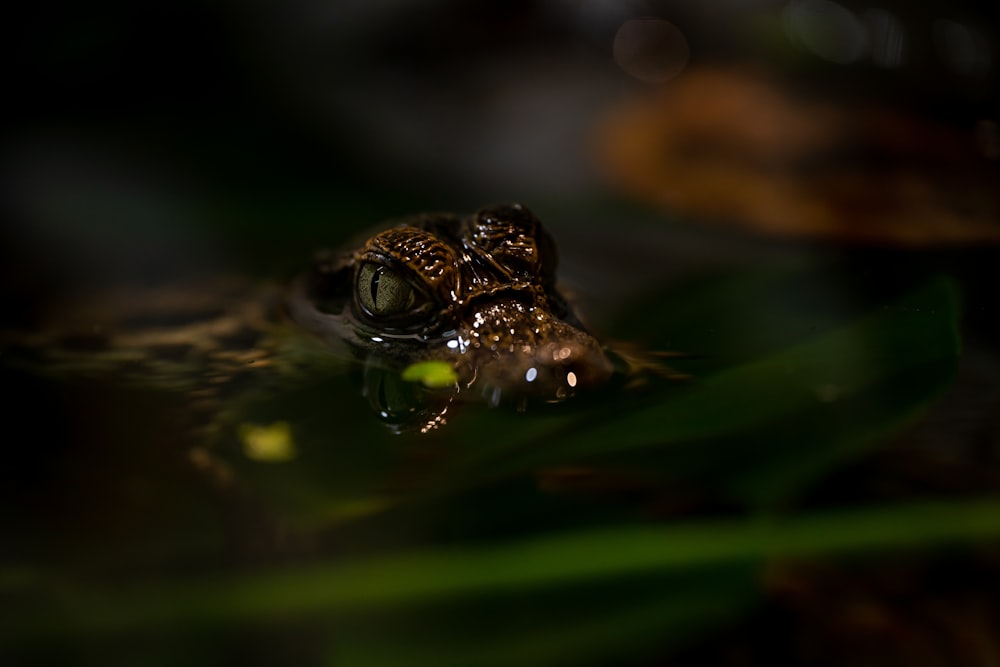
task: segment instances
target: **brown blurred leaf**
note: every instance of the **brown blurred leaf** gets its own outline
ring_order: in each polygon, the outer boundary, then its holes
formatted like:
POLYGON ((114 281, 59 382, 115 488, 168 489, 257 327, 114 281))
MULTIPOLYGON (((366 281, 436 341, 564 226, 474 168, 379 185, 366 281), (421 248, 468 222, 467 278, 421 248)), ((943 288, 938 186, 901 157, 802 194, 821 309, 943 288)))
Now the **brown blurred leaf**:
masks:
POLYGON ((777 235, 835 238, 844 241, 918 246, 1000 241, 1000 171, 977 149, 977 132, 955 129, 885 106, 836 100, 789 90, 772 77, 744 70, 692 69, 656 93, 621 105, 598 131, 599 158, 609 181, 625 194, 674 212, 777 235))

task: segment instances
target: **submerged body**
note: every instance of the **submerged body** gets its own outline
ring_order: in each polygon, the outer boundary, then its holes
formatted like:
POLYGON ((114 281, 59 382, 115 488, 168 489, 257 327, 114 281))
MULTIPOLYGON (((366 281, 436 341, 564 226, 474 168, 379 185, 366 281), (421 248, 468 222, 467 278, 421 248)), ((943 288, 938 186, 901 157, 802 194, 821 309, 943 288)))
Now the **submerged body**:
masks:
POLYGON ((357 248, 339 253, 322 253, 308 270, 285 289, 238 279, 213 278, 143 290, 126 290, 52 305, 49 322, 30 332, 8 332, 1 342, 4 361, 50 375, 100 378, 134 386, 185 393, 200 407, 201 421, 214 424, 224 407, 252 392, 273 391, 284 383, 352 358, 361 361, 361 390, 385 424, 398 431, 437 426, 457 397, 524 406, 533 401, 558 402, 608 379, 614 370, 601 345, 584 329, 555 285, 556 253, 554 243, 534 215, 520 205, 487 207, 468 217, 431 213, 405 219, 371 236, 357 248), (419 362, 429 362, 447 370, 447 386, 426 387, 403 372, 419 362), (329 345, 314 345, 316 335, 329 345))

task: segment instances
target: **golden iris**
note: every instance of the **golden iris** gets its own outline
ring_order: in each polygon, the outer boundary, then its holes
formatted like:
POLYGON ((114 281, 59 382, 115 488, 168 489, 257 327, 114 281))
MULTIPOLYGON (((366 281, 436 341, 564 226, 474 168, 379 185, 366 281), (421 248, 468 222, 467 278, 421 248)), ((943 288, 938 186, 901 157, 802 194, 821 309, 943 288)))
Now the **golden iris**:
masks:
POLYGON ((367 312, 374 316, 389 316, 401 313, 411 308, 415 302, 415 293, 409 282, 398 273, 385 266, 372 263, 365 263, 359 271, 357 283, 357 294, 360 303, 367 312))

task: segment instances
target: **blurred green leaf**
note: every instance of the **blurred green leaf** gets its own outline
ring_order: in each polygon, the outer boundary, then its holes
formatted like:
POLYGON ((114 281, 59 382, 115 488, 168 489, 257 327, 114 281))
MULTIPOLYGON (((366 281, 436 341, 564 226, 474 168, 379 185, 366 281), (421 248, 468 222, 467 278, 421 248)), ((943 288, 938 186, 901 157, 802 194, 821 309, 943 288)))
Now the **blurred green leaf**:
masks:
POLYGON ((639 575, 646 577, 709 567, 760 564, 768 559, 866 552, 997 539, 1000 535, 1000 498, 960 502, 915 503, 806 514, 792 517, 764 516, 749 519, 707 520, 675 525, 598 528, 471 547, 427 549, 238 575, 220 575, 105 588, 85 587, 57 577, 25 583, 33 600, 48 602, 44 616, 28 610, 2 630, 8 636, 42 636, 79 633, 116 633, 167 623, 176 626, 242 622, 257 618, 277 618, 288 614, 355 613, 411 608, 444 602, 561 591, 566 594, 578 587, 599 586, 639 575))
POLYGON ((710 628, 734 619, 759 597, 753 567, 711 567, 660 576, 637 576, 597 585, 562 588, 525 595, 501 595, 454 604, 439 604, 416 612, 369 615, 335 640, 334 663, 352 665, 497 665, 600 665, 654 649, 661 652, 668 647, 692 641, 710 628))

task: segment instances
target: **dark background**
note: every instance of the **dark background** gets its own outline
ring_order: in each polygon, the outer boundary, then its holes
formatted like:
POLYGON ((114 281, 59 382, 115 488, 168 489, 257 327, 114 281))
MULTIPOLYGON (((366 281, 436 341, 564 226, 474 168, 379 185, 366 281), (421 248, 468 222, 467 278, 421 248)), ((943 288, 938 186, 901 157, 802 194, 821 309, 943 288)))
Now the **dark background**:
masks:
MULTIPOLYGON (((971 3, 762 2, 462 1, 425 0, 129 3, 33 3, 20 6, 5 21, 5 122, 1 157, 0 284, 4 329, 31 330, 59 301, 93 289, 170 283, 190 274, 230 270, 265 278, 285 279, 306 264, 315 249, 344 239, 387 218, 429 209, 470 211, 485 203, 519 200, 529 205, 556 234, 570 282, 581 287, 586 313, 613 331, 618 304, 644 304, 633 295, 683 284, 672 280, 734 267, 803 260, 836 269, 811 285, 776 288, 776 311, 798 326, 819 311, 833 321, 879 305, 880 294, 941 273, 955 278, 962 294, 963 384, 935 416, 928 451, 960 432, 963 446, 994 462, 977 477, 974 461, 955 464, 954 495, 987 492, 997 459, 998 325, 995 241, 973 235, 948 244, 902 245, 890 235, 872 244, 837 231, 822 237, 756 228, 644 199, 613 181, 595 148, 602 120, 621 105, 669 91, 689 74, 714 66, 767 72, 789 90, 847 111, 876 104, 961 138, 976 157, 976 177, 997 183, 999 56, 996 7, 971 3), (625 20, 638 17, 663 18, 682 34, 686 52, 661 55, 684 70, 667 81, 642 81, 616 62, 613 37, 625 20), (892 39, 857 45, 850 27, 880 25, 876 9, 894 16, 907 38, 899 63, 877 57, 892 39), (796 11, 805 15, 798 34, 789 26, 796 11)), ((32 539, 5 548, 10 563, 30 562, 35 551, 85 573, 144 567, 127 549, 148 536, 171 540, 171 516, 181 524, 212 504, 188 492, 188 477, 162 468, 173 433, 157 433, 157 454, 129 447, 146 413, 122 415, 117 408, 130 392, 93 393, 87 384, 71 389, 21 372, 4 374, 8 414, 7 515, 32 539), (85 548, 108 525, 119 560, 80 562, 62 544, 85 548), (115 493, 130 474, 169 493, 122 508, 115 493), (165 517, 143 514, 151 506, 165 517)), ((717 298, 732 311, 710 314, 689 300, 692 342, 708 339, 698 325, 717 321, 721 349, 792 335, 765 307, 717 298)), ((639 307, 616 325, 621 338, 638 332, 667 342, 671 299, 651 318, 639 307)), ((821 498, 848 499, 860 477, 850 468, 817 492, 821 498)), ((151 540, 149 567, 194 568, 151 540)), ((897 447, 875 462, 872 487, 882 490, 884 469, 895 470, 897 447)), ((294 629, 268 647, 284 658, 297 641, 294 629)), ((827 596, 822 588, 803 605, 822 616, 827 596)), ((743 644, 756 642, 753 619, 736 632, 743 644)), ((95 663, 118 650, 113 643, 91 647, 95 663)), ((931 137, 915 132, 907 142, 918 156, 931 137)), ((917 574, 899 586, 910 593, 932 578, 917 574)), ((877 190, 881 163, 862 155, 877 190)), ((836 578, 821 572, 813 578, 839 591, 836 578)), ((357 417, 355 403, 344 402, 337 413, 357 417)), ((970 570, 966 588, 975 590, 980 570, 970 570)), ((910 152, 884 168, 907 166, 910 152)), ((357 433, 376 428, 359 419, 357 433)), ((725 94, 706 104, 728 105, 725 94)))

